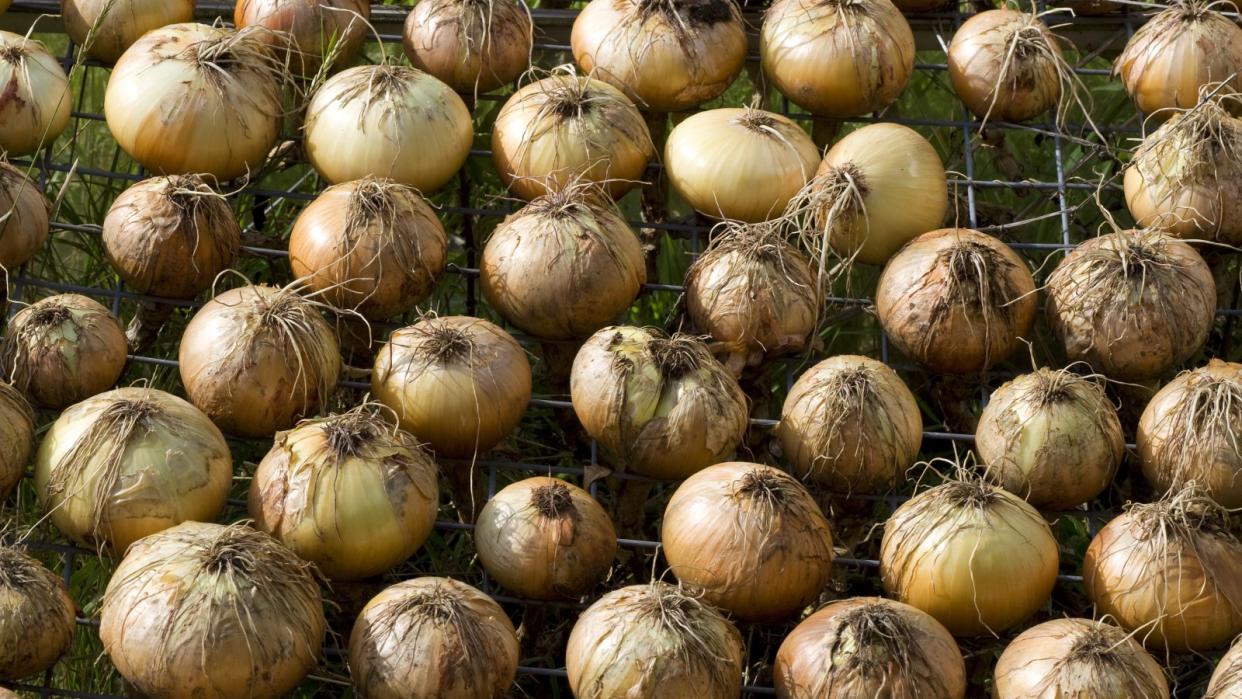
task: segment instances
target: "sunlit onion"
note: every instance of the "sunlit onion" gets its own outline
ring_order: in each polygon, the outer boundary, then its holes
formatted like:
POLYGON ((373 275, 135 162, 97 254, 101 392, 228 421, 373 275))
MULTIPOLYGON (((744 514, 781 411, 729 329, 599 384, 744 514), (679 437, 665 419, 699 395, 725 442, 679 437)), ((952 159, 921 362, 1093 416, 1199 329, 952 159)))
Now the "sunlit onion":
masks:
POLYGON ((261 26, 272 30, 268 35, 269 42, 278 50, 289 50, 289 65, 295 74, 310 77, 320 71, 326 57, 335 65, 348 62, 360 50, 367 35, 370 12, 370 0, 238 0, 234 12, 234 23, 239 29, 249 26, 261 26))
POLYGON ((134 43, 147 32, 172 24, 191 22, 194 17, 196 0, 62 0, 61 11, 66 33, 89 56, 105 63, 113 63, 134 43))
POLYGON ((71 646, 75 633, 76 608, 61 577, 48 570, 41 563, 17 548, 0 545, 0 680, 13 681, 39 674, 52 667, 71 646))
POLYGON ((460 93, 471 94, 488 92, 517 79, 529 68, 533 43, 533 24, 529 10, 523 0, 421 0, 408 15, 403 34, 405 53, 415 67, 433 75, 460 93))
POLYGON ((1042 114, 1058 104, 1068 84, 1072 86, 1073 72, 1063 57, 1058 39, 1035 14, 1007 9, 983 11, 971 17, 956 30, 948 50, 948 70, 955 93, 972 113, 985 121, 991 119, 1015 122, 1026 121, 1042 114))
POLYGON ((0 80, 5 97, 0 102, 0 124, 5 125, 0 131, 0 149, 10 156, 30 154, 43 146, 51 143, 63 132, 69 123, 72 101, 68 78, 58 59, 52 56, 41 43, 7 31, 0 31, 0 80))
POLYGON ((20 169, 0 160, 0 236, 0 266, 11 274, 41 250, 48 238, 50 230, 49 218, 51 205, 39 189, 36 183, 20 169))
POLYGON ((29 404, 19 390, 0 380, 0 502, 5 501, 14 490, 25 475, 27 465, 33 448, 35 426, 35 415, 29 404))

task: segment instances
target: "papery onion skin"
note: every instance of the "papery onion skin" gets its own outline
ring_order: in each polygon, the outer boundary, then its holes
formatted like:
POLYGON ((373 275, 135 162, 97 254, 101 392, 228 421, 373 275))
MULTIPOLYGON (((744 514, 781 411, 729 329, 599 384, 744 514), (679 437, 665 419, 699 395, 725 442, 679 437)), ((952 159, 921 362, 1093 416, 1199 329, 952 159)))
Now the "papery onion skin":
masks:
POLYGON ((76 607, 62 578, 46 568, 38 561, 16 548, 0 546, 0 680, 14 681, 42 673, 50 668, 70 649, 76 630, 76 607))
POLYGON ((577 699, 659 699, 663 697, 699 697, 703 699, 733 699, 741 693, 745 652, 739 631, 713 607, 667 583, 657 581, 624 587, 606 594, 581 614, 569 637, 565 656, 570 685, 577 699))
POLYGON ((370 0, 238 0, 234 12, 234 23, 239 29, 248 26, 261 26, 272 30, 267 39, 278 52, 289 48, 289 64, 294 73, 306 77, 315 76, 321 69, 326 55, 331 56, 335 65, 347 62, 359 52, 369 32, 370 0))
POLYGON ((673 2, 654 0, 591 0, 575 19, 571 36, 571 44, 575 60, 583 71, 620 89, 642 110, 661 113, 686 111, 717 97, 729 87, 743 68, 747 50, 745 26, 736 4, 731 0, 696 0, 673 2))
POLYGON ((514 681, 519 660, 520 647, 513 625, 503 609, 484 593, 464 583, 447 578, 426 577, 407 580, 386 589, 368 603, 355 624, 349 642, 349 663, 355 688, 362 699, 483 699, 506 696, 514 681))
POLYGON ((58 59, 52 56, 42 44, 9 31, 0 31, 0 92, 5 96, 0 101, 0 122, 5 125, 0 131, 0 149, 10 157, 31 154, 43 146, 52 143, 68 127, 72 103, 68 78, 58 59))
POLYGON ((906 604, 876 597, 860 597, 833 602, 805 619, 784 639, 777 653, 773 672, 777 697, 781 699, 808 699, 862 697, 961 699, 966 691, 965 666, 956 642, 946 629, 930 615, 906 604))
POLYGON ((584 489, 554 478, 534 477, 508 485, 488 501, 479 514, 474 531, 475 546, 481 563, 492 579, 524 599, 553 600, 578 598, 603 580, 612 565, 617 546, 617 536, 607 513, 584 489))
POLYGON ((760 35, 760 51, 764 73, 780 92, 795 104, 819 116, 842 118, 858 116, 883 109, 898 98, 913 72, 915 42, 909 24, 890 0, 855 0, 849 3, 830 0, 775 0, 765 14, 760 35))
POLYGON ((196 0, 62 0, 61 12, 66 32, 75 44, 86 49, 86 54, 105 63, 115 63, 128 48, 147 32, 172 24, 192 22, 194 16, 196 0))
POLYGON ((785 116, 760 110, 737 108, 720 108, 697 113, 678 124, 668 136, 664 156, 667 177, 675 190, 702 214, 715 218, 759 222, 780 216, 789 202, 814 174, 820 162, 819 150, 803 129, 785 116))
POLYGON ((293 690, 317 663, 326 627, 320 590, 310 566, 272 538, 242 525, 224 525, 188 522, 136 542, 114 572, 103 598, 100 633, 104 649, 121 676, 143 694, 171 699, 196 699, 207 696, 223 699, 275 699, 293 690))
POLYGON ((1092 697, 1100 699, 1169 699, 1169 689, 1161 665, 1122 629, 1107 623, 1077 618, 1061 618, 1038 624, 1025 631, 1008 644, 996 665, 994 692, 995 699, 1054 699, 1058 697, 1092 697))
POLYGON ((1015 122, 1029 120, 1053 108, 1061 97, 1062 83, 1058 62, 1063 60, 1058 39, 1037 17, 1028 13, 1005 9, 984 11, 971 17, 956 30, 948 50, 949 75, 955 92, 969 110, 979 118, 1015 122), (1023 38, 1014 40, 1017 32, 1023 38))
POLYGON ((0 211, 8 217, 0 226, 0 265, 11 274, 37 254, 47 241, 50 231, 49 219, 51 204, 42 193, 35 182, 20 169, 0 160, 0 211))
POLYGON ((824 360, 813 366, 794 383, 782 407, 781 420, 775 431, 783 452, 798 476, 836 492, 880 494, 890 491, 905 480, 905 473, 918 456, 923 434, 923 419, 917 402, 906 385, 893 370, 881 362, 862 356, 841 355, 824 360))
POLYGON ((1206 690, 1205 699, 1242 699, 1242 644, 1235 641, 1219 661, 1212 674, 1206 690))
POLYGON ((770 467, 744 462, 731 462, 705 468, 682 483, 671 497, 664 514, 661 539, 671 570, 683 583, 703 590, 704 599, 745 620, 758 621, 781 619, 797 613, 817 598, 830 578, 833 553, 830 526, 809 492, 790 475, 770 467))
POLYGON ((516 80, 529 68, 533 42, 533 20, 523 0, 425 0, 416 4, 407 17, 403 33, 405 53, 413 66, 433 75, 461 94, 478 94, 488 92, 516 80))
POLYGON ((1008 246, 992 237, 971 229, 941 229, 917 237, 890 259, 879 280, 876 295, 877 313, 888 337, 903 353, 935 371, 952 374, 966 374, 987 370, 1012 354, 1032 327, 1037 306, 1035 282, 1022 259, 1008 246))
POLYGON ((35 415, 30 405, 18 390, 6 382, 0 381, 0 502, 6 500, 13 492, 25 474, 34 443, 35 415))

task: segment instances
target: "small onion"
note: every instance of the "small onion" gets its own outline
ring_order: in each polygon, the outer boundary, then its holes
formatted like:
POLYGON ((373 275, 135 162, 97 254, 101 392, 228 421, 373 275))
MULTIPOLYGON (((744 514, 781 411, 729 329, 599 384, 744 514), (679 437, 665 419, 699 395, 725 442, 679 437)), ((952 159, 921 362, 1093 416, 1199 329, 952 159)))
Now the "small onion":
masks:
POLYGON ((745 26, 734 0, 591 0, 575 19, 571 36, 571 46, 576 61, 583 71, 620 89, 642 110, 654 112, 679 112, 688 110, 719 96, 729 87, 743 68, 747 50, 745 26))
POLYGON ((1047 601, 1055 583, 1059 564, 1058 545, 1048 524, 1033 507, 1015 495, 971 476, 951 480, 918 494, 897 508, 885 524, 880 556, 880 570, 884 589, 897 599, 929 613, 956 636, 979 636, 999 633, 1029 618, 1047 601))
POLYGON ((704 343, 687 335, 664 337, 655 332, 631 326, 615 326, 599 330, 583 346, 574 359, 571 377, 571 397, 574 410, 587 433, 600 444, 616 466, 648 477, 671 480, 684 478, 733 454, 749 425, 746 397, 731 374, 714 359, 704 343))
POLYGON ((643 174, 655 149, 645 121, 632 102, 619 90, 605 82, 560 70, 546 78, 522 87, 507 100, 496 118, 492 134, 493 159, 502 181, 516 195, 529 200, 577 181, 600 183, 616 199, 634 186, 643 174))
POLYGON ((507 486, 491 498, 481 510, 474 531, 474 539, 480 562, 493 580, 525 599, 549 600, 578 598, 603 580, 612 565, 617 546, 617 536, 607 513, 584 489, 554 478, 534 477, 507 486))
POLYGON ((485 594, 467 584, 447 578, 426 577, 403 581, 386 589, 369 602, 356 621, 349 641, 349 663, 354 686, 360 699, 480 699, 506 696, 513 684, 519 660, 520 646, 514 627, 503 609, 485 594))
POLYGON ((993 695, 997 699, 1029 699, 1033 697, 1092 697, 1126 699, 1169 699, 1169 689, 1161 666, 1139 643, 1115 626, 1102 622, 1076 618, 1064 618, 1045 622, 1028 629, 1009 643, 997 662, 993 695))
POLYGON ((969 18, 955 33, 948 49, 948 69, 954 91, 970 111, 985 121, 993 118, 1004 121, 1019 122, 1034 118, 1054 107, 1062 98, 1063 84, 1072 81, 1072 72, 1062 55, 1058 39, 1039 19, 1037 15, 1008 9, 987 10, 969 18))
POLYGON ((427 202, 411 187, 369 177, 327 188, 301 212, 294 224, 289 241, 290 264, 295 277, 305 280, 307 285, 323 301, 339 308, 349 308, 374 321, 405 313, 430 295, 446 264, 448 241, 444 228, 427 202))
POLYGON ((779 91, 792 102, 816 115, 837 118, 853 117, 881 110, 897 100, 913 73, 915 42, 909 25, 896 6, 888 0, 775 0, 764 15, 760 38, 761 63, 765 74, 779 91))
POLYGON ((68 78, 58 59, 52 56, 41 43, 8 31, 0 31, 0 83, 3 87, 4 98, 0 100, 0 124, 5 125, 0 131, 0 151, 5 151, 10 156, 27 155, 52 142, 63 132, 69 123, 72 101, 68 78))
POLYGON ((221 293, 199 310, 184 331, 179 350, 180 374, 189 399, 227 433, 248 437, 264 437, 294 425, 301 418, 313 414, 326 403, 334 390, 341 368, 341 358, 334 334, 314 304, 302 298, 294 289, 263 286, 246 286, 221 293))
POLYGON ((260 26, 269 29, 268 40, 277 49, 289 49, 289 63, 293 73, 310 78, 320 71, 325 59, 329 58, 334 65, 345 63, 358 53, 366 38, 370 13, 370 0, 239 0, 235 6, 234 23, 239 29, 249 26, 260 26))
POLYGON ((433 317, 393 332, 388 343, 378 353, 372 374, 372 393, 397 414, 402 428, 429 444, 438 456, 449 458, 472 458, 493 448, 517 426, 531 398, 532 380, 530 365, 521 346, 504 330, 486 320, 463 316, 433 317))
POLYGON ((1049 277, 1046 286, 1050 326, 1071 361, 1084 361, 1112 379, 1130 381, 1159 378, 1198 353, 1207 340, 1215 318, 1216 290, 1212 274, 1202 257, 1191 246, 1157 231, 1121 231, 1084 241, 1065 257, 1049 277))
POLYGON ((446 85, 430 75, 408 66, 371 65, 350 68, 327 80, 309 102, 304 128, 307 159, 324 178, 336 184, 371 176, 391 179, 429 194, 451 180, 468 158, 473 138, 472 118, 463 100, 446 85))
POLYGON ((28 402, 17 389, 0 380, 0 503, 12 494, 25 474, 34 443, 35 415, 28 402))
POLYGON ((1230 648, 1219 661, 1210 679, 1204 699, 1242 699, 1242 642, 1235 641, 1230 648))
POLYGON ((49 217, 51 205, 35 183, 20 169, 0 160, 0 215, 3 219, 0 223, 0 267, 11 273, 41 250, 48 238, 50 230, 49 217))
POLYGON ((829 697, 886 697, 890 699, 915 699, 926 696, 941 699, 963 699, 966 688, 965 665, 956 642, 946 629, 930 615, 906 604, 876 597, 859 597, 832 603, 803 620, 783 641, 778 651, 773 672, 777 696, 781 699, 819 699, 829 697))
POLYGON ((118 320, 108 309, 91 299, 75 294, 64 294, 46 298, 22 310, 11 319, 0 352, 3 364, 0 368, 0 378, 6 378, 36 404, 51 409, 61 409, 113 387, 121 375, 127 360, 126 338, 118 320))
POLYGON ((75 633, 76 608, 61 577, 48 570, 38 561, 16 548, 0 545, 0 680, 14 681, 42 673, 50 668, 70 649, 75 633))
POLYGON ((716 218, 760 222, 780 216, 789 202, 810 180, 821 160, 818 148, 802 128, 783 115, 750 108, 720 108, 697 113, 678 124, 669 135, 665 147, 664 162, 667 176, 674 189, 702 214, 716 218))
POLYGON ((533 24, 529 9, 522 0, 420 0, 407 17, 403 34, 405 53, 415 67, 433 75, 460 93, 471 94, 488 92, 517 79, 528 69, 533 48, 533 24))
POLYGON ((1125 454, 1124 434, 1116 410, 1098 383, 1065 370, 1042 369, 1019 376, 993 392, 980 417, 976 432, 976 449, 983 463, 988 464, 990 476, 1003 487, 1041 509, 1064 510, 1076 507, 1095 498, 1110 484, 1125 454))
POLYGON ((566 666, 573 695, 579 699, 658 699, 662 697, 696 697, 700 699, 735 699, 741 693, 746 652, 737 629, 714 608, 679 588, 655 580, 649 584, 627 586, 604 595, 580 615, 570 635, 566 651, 566 666))
POLYGON ((143 695, 174 699, 275 699, 293 690, 317 663, 326 628, 321 595, 310 565, 267 535, 240 524, 228 526, 188 522, 136 542, 114 572, 103 598, 100 633, 104 649, 119 673, 143 695))
POLYGON ((880 278, 876 293, 877 313, 888 337, 904 353, 932 370, 955 375, 985 371, 1009 356, 1021 343, 1021 338, 1032 329, 1037 304, 1035 283, 1024 262, 1011 248, 995 238, 970 229, 943 229, 920 235, 890 259, 880 278))
POLYGON ((831 577, 832 541, 829 525, 810 493, 794 478, 774 468, 746 462, 730 462, 706 468, 687 479, 676 489, 665 510, 661 533, 664 552, 674 574, 685 584, 704 590, 704 599, 741 618, 754 621, 782 619, 798 612, 817 598, 831 577))
POLYGON ((405 561, 424 544, 435 522, 439 500, 436 465, 410 435, 395 428, 368 404, 346 413, 303 422, 290 431, 278 434, 274 445, 257 468, 249 490, 249 509, 256 528, 273 536, 334 580, 357 580, 377 575, 405 561))
POLYGON ((893 370, 881 362, 862 356, 842 355, 823 360, 811 368, 794 383, 784 403, 776 433, 784 454, 798 476, 837 492, 878 494, 890 491, 904 481, 906 471, 915 461, 922 441, 923 423, 918 403, 906 385, 893 370))
POLYGON ((126 50, 147 32, 172 24, 193 22, 196 0, 62 0, 61 12, 66 32, 75 44, 82 47, 86 55, 106 63, 115 63, 126 50))

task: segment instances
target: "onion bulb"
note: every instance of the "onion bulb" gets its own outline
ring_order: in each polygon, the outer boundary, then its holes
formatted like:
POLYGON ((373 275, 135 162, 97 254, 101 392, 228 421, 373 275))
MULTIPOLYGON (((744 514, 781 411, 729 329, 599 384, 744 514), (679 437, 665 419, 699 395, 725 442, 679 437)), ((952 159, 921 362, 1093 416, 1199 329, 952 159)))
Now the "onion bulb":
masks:
POLYGON ((187 521, 212 521, 224 508, 232 482, 233 464, 229 449, 219 429, 196 407, 170 394, 149 388, 122 388, 92 397, 64 411, 45 435, 35 459, 35 488, 50 519, 61 533, 82 544, 123 554, 134 541, 187 521))
POLYGON ((1007 490, 1024 498, 1038 509, 1067 510, 1091 501, 1110 484, 1125 454, 1124 434, 1116 410, 1098 383, 1065 370, 1041 368, 1034 372, 1018 376, 993 392, 980 417, 976 432, 976 449, 982 462, 988 465, 989 476, 1007 490))
POLYGON ((41 250, 48 238, 50 230, 49 215, 52 206, 35 183, 20 169, 0 160, 0 236, 0 265, 5 271, 12 272, 32 258, 41 250))
POLYGON ((672 570, 682 583, 703 590, 704 599, 745 620, 759 621, 780 619, 793 615, 817 599, 830 578, 833 553, 829 524, 809 492, 793 477, 774 468, 746 462, 731 462, 708 467, 686 479, 675 491, 665 510, 661 533, 662 547, 672 570))
POLYGON ((1130 503, 1125 513, 1114 518, 1095 535, 1083 558, 1084 588, 1098 613, 1108 615, 1150 647, 1176 652, 1208 650, 1242 632, 1242 575, 1242 544, 1230 532, 1229 513, 1205 496, 1194 484, 1151 503, 1130 503))
POLYGON ((483 297, 507 320, 528 334, 545 339, 569 339, 585 337, 614 321, 630 307, 646 280, 645 258, 637 237, 612 200, 597 195, 596 186, 572 186, 539 196, 496 227, 485 245, 480 264, 483 297))
POLYGON ((338 184, 371 176, 390 179, 429 194, 452 179, 468 158, 473 138, 472 118, 463 100, 447 86, 427 73, 409 67, 384 64, 352 67, 327 80, 310 100, 304 125, 304 146, 309 162, 327 181, 338 184))
POLYGON ((778 651, 773 672, 777 696, 783 699, 819 699, 823 697, 887 697, 891 699, 914 699, 925 696, 941 699, 961 699, 965 696, 966 682, 964 661, 956 643, 947 630, 931 616, 909 605, 877 597, 860 597, 833 602, 802 621, 783 641, 778 651))
POLYGON ((533 46, 533 24, 529 10, 523 0, 425 0, 416 4, 405 22, 403 36, 405 52, 414 67, 431 74, 459 93, 468 94, 485 93, 516 80, 529 68, 533 46))
POLYGON ((163 174, 204 174, 223 181, 252 174, 262 165, 277 139, 284 112, 281 85, 285 72, 285 64, 270 52, 267 42, 271 32, 255 26, 238 31, 201 24, 187 23, 168 26, 146 33, 121 56, 111 74, 105 95, 104 110, 108 128, 124 151, 152 172, 163 174))
POLYGON ((696 697, 700 699, 733 699, 741 695, 745 650, 738 630, 714 608, 682 589, 656 580, 648 584, 626 586, 604 595, 580 615, 571 632, 566 650, 566 665, 570 686, 577 699, 657 699, 661 697, 696 697))
POLYGON ((634 105, 621 91, 602 81, 558 70, 548 77, 522 87, 507 100, 496 117, 492 135, 493 158, 502 182, 516 195, 529 200, 578 181, 602 184, 611 196, 618 198, 634 186, 642 176, 654 152, 654 146, 645 121, 634 105))
POLYGON ((278 434, 274 445, 257 468, 249 490, 249 509, 256 528, 273 536, 334 580, 357 580, 377 575, 405 561, 424 544, 435 522, 439 500, 436 465, 411 436, 393 426, 369 404, 343 414, 305 421, 289 431, 278 434))
POLYGON ((918 236, 889 260, 880 278, 876 293, 877 310, 881 324, 891 341, 904 353, 934 371, 952 374, 984 372, 1010 355, 1022 342, 1021 338, 1031 330, 1037 305, 1035 283, 1024 262, 1011 248, 995 238, 970 229, 941 229, 918 236))
POLYGON ((118 320, 108 309, 91 299, 75 294, 62 294, 43 299, 17 313, 10 321, 0 352, 4 364, 0 368, 0 377, 8 380, 36 404, 51 409, 61 409, 104 391, 113 386, 121 376, 127 360, 126 338, 118 320))
POLYGON ((819 150, 803 129, 785 116, 752 108, 722 108, 699 112, 681 122, 669 134, 665 147, 664 162, 667 177, 675 190, 697 211, 712 218, 759 222, 781 216, 789 202, 810 180, 820 162, 819 150))
POLYGON ((427 202, 412 188, 389 181, 369 177, 328 188, 306 207, 295 221, 289 241, 291 271, 323 300, 335 307, 352 309, 369 319, 380 320, 404 313, 428 298, 446 265, 448 238, 442 225, 427 202))
POLYGON ((310 565, 273 539, 242 524, 224 525, 189 522, 143 539, 133 545, 110 579, 102 603, 100 635, 104 649, 122 677, 144 695, 175 699, 194 699, 207 696, 223 699, 275 699, 293 690, 317 663, 326 627, 320 590, 310 565))
POLYGON ((514 627, 503 609, 488 596, 471 586, 449 578, 425 577, 407 580, 387 588, 368 603, 356 621, 349 642, 349 664, 355 688, 360 699, 477 699, 506 696, 516 677, 520 648, 514 627))
POLYGON ((747 366, 759 366, 767 356, 798 353, 806 347, 818 325, 821 306, 819 286, 806 259, 789 244, 777 226, 768 223, 748 224, 725 222, 717 226, 711 243, 685 274, 687 312, 696 327, 709 333, 716 342, 716 351, 727 355, 726 366, 737 376, 747 366))
POLYGON ((253 25, 267 28, 269 41, 277 50, 288 50, 290 68, 297 76, 312 77, 319 73, 326 58, 331 65, 338 65, 348 61, 359 52, 367 36, 370 11, 370 0, 239 0, 235 6, 234 23, 239 29, 253 25))
MULTIPOLYGON (((1019 122, 1034 118, 1054 107, 1062 98, 1063 88, 1073 85, 1073 73, 1062 54, 1058 39, 1035 14, 1006 9, 983 11, 972 16, 956 30, 948 50, 948 69, 954 91, 970 111, 985 122, 994 118, 1002 121, 1019 122)), ((1057 118, 1064 116, 1059 108, 1057 118)))
POLYGON ((1242 643, 1235 641, 1228 651, 1221 657, 1210 679, 1204 699, 1239 699, 1242 695, 1242 643))
POLYGON ((1140 644, 1116 626, 1104 622, 1075 618, 1061 618, 1042 623, 1023 632, 1006 647, 995 667, 994 698, 999 699, 1027 699, 1033 697, 1101 697, 1133 699, 1169 699, 1169 690, 1162 667, 1140 644))
POLYGON ((1051 328, 1071 361, 1085 361, 1094 369, 1115 380, 1132 381, 1158 378, 1197 354, 1206 342, 1214 321, 1217 294, 1212 273, 1200 255, 1190 246, 1155 230, 1119 232, 1100 236, 1080 244, 1063 259, 1047 280, 1047 306, 1051 328))
POLYGON ((0 123, 5 125, 0 131, 0 150, 11 156, 27 155, 52 142, 63 132, 69 123, 72 101, 68 78, 58 59, 52 56, 41 43, 8 31, 0 31, 0 83, 3 87, 3 96, 0 100, 0 123))
POLYGON ((474 531, 474 539, 480 562, 493 580, 525 599, 549 600, 578 598, 602 581, 611 568, 617 547, 617 536, 607 514, 588 492, 562 480, 535 476, 507 486, 490 499, 481 510, 474 531))
POLYGON ((1150 114, 1164 109, 1193 107, 1199 100, 1200 88, 1228 80, 1235 90, 1242 90, 1242 31, 1233 20, 1212 9, 1217 4, 1204 0, 1178 0, 1147 21, 1132 35, 1114 65, 1114 74, 1120 77, 1128 93, 1142 112, 1150 114))
POLYGON ((818 116, 838 118, 854 117, 880 110, 896 101, 912 75, 915 53, 914 37, 909 25, 897 7, 888 0, 775 0, 764 15, 760 37, 760 55, 764 73, 777 89, 792 102, 818 116))
POLYGON ((88 56, 109 64, 116 62, 125 51, 147 32, 172 24, 193 22, 196 0, 62 0, 61 11, 66 33, 88 56))
POLYGON ((970 475, 964 475, 918 494, 897 508, 885 524, 880 555, 880 571, 884 588, 892 597, 929 613, 957 637, 997 634, 1026 620, 1047 601, 1055 583, 1059 564, 1058 545, 1048 524, 1033 507, 1017 496, 970 475))
POLYGON ((449 458, 471 458, 490 450, 516 428, 531 398, 532 382, 530 365, 521 346, 501 328, 483 319, 463 316, 431 317, 393 332, 388 342, 378 353, 372 374, 372 393, 397 414, 401 427, 430 445, 438 456, 449 458))
POLYGON ((179 354, 181 378, 190 400, 227 433, 248 437, 264 437, 294 425, 300 418, 315 414, 333 393, 341 368, 341 357, 333 331, 314 305, 289 287, 245 286, 219 294, 196 313, 183 333, 179 354))
POLYGON ((881 362, 863 356, 841 355, 824 360, 813 366, 794 383, 782 407, 781 420, 776 429, 783 453, 798 476, 836 492, 878 494, 890 491, 905 481, 905 474, 917 457, 922 442, 923 422, 919 406, 907 386, 893 370, 881 362))
POLYGON ((17 548, 0 545, 0 680, 14 681, 42 673, 53 666, 71 646, 75 633, 76 608, 61 577, 48 570, 38 561, 17 548))
POLYGON ((629 326, 614 326, 597 331, 576 354, 571 375, 571 399, 576 414, 587 433, 598 442, 615 466, 649 477, 669 480, 682 479, 731 455, 744 436, 749 422, 746 397, 730 373, 713 358, 705 343, 687 335, 665 337, 650 330, 629 326))
POLYGON ((28 402, 17 389, 0 380, 0 502, 4 502, 15 489, 24 476, 34 443, 35 415, 28 402))
POLYGON ((575 18, 571 36, 571 46, 576 61, 583 71, 620 89, 641 109, 652 112, 679 112, 689 110, 721 95, 732 83, 744 66, 747 49, 745 26, 734 0, 592 0, 575 18))

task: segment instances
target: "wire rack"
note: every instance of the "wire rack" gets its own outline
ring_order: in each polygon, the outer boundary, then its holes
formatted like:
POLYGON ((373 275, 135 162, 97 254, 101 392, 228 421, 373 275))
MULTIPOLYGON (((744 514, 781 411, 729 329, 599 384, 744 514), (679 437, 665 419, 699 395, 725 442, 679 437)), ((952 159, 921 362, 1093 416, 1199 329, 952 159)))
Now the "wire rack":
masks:
MULTIPOLYGON (((918 94, 883 115, 828 125, 832 128, 882 120, 905 124, 930 137, 949 167, 954 217, 958 223, 998 235, 1039 269, 1055 263, 1055 256, 1093 233, 1101 220, 1092 200, 1101 179, 1103 205, 1121 212, 1114 156, 1143 134, 1143 121, 1129 105, 1098 120, 1099 134, 1086 139, 1081 125, 1056 126, 1045 118, 1026 124, 990 123, 986 130, 951 97, 942 50, 968 13, 946 11, 910 17, 920 51, 910 89, 950 106, 933 114, 909 107, 918 94)), ((335 588, 346 634, 351 610, 395 577, 431 574, 459 576, 492 594, 535 639, 520 668, 514 696, 570 696, 560 654, 568 627, 588 601, 558 603, 531 602, 506 595, 465 555, 465 565, 446 569, 440 560, 462 560, 462 547, 472 552, 469 529, 446 503, 432 541, 411 561, 383 581, 335 588)), ((779 414, 779 396, 814 358, 844 350, 876 356, 897 369, 925 403, 924 456, 953 453, 974 443, 969 431, 947 423, 925 404, 945 389, 945 380, 927 374, 891 349, 869 310, 866 274, 829 299, 838 328, 813 355, 773 362, 766 375, 748 378, 746 387, 759 393, 743 458, 772 461, 764 436, 779 414)), ((74 118, 67 135, 32 159, 17 162, 34 168, 48 196, 73 187, 109 199, 146 175, 107 138, 98 96, 109 69, 88 60, 76 68, 74 118)), ((204 302, 154 298, 127 289, 112 273, 81 261, 98 253, 99 218, 60 207, 53 223, 53 249, 11 276, 10 297, 22 302, 56 293, 79 293, 101 301, 120 317, 129 317, 140 304, 169 304, 185 317, 204 302)), ((457 181, 432 197, 456 242, 452 265, 430 305, 438 310, 497 317, 478 299, 476 259, 486 232, 519 205, 505 198, 480 196, 494 178, 485 141, 481 138, 457 181)), ((642 478, 622 473, 597 482, 597 445, 573 437, 571 402, 546 383, 539 383, 521 434, 531 421, 562 426, 563 444, 510 444, 477 461, 489 497, 507 482, 531 475, 555 474, 586 485, 606 499, 619 482, 642 478)), ((258 280, 288 280, 283 244, 289 218, 324 186, 310 168, 303 164, 247 184, 231 197, 244 227, 243 261, 258 280)), ((97 649, 97 584, 83 591, 84 568, 99 566, 94 552, 63 542, 49 526, 41 525, 31 546, 59 568, 81 607, 79 638, 68 661, 87 667, 92 691, 68 687, 64 668, 52 668, 41 679, 8 686, 43 697, 119 697, 127 690, 97 649)), ((1117 53, 1144 18, 1138 5, 1108 16, 1046 20, 1077 49, 1077 73, 1093 91, 1120 90, 1108 77, 1107 57, 1117 53)), ((694 257, 708 240, 709 223, 690 212, 654 222, 642 221, 631 195, 625 208, 635 229, 657 236, 666 256, 694 257)), ((879 593, 873 537, 845 535, 830 596, 879 593)), ((24 33, 34 24, 36 33, 58 51, 67 72, 75 68, 76 48, 61 35, 56 0, 16 0, 0 26, 24 33)), ((789 626, 739 625, 750 649, 746 696, 771 696, 769 663, 789 626)), ((575 11, 536 9, 537 63, 549 66, 571 61, 567 37, 575 11)), ((176 319, 152 350, 132 356, 123 383, 139 379, 176 379, 176 319)), ((341 696, 349 690, 338 638, 328 644, 323 665, 299 690, 299 696, 341 696)), ((908 495, 857 498, 847 502, 821 493, 834 522, 880 520, 908 495)), ((1080 592, 1077 560, 1063 551, 1062 571, 1054 598, 1043 613, 1091 614, 1080 592)), ((623 537, 617 578, 661 569, 657 540, 623 537)), ((1130 493, 1110 492, 1088 510, 1057 514, 1060 522, 1076 520, 1090 537, 1130 493)), ((982 404, 994 386, 1030 364, 1013 360, 1000 369, 952 389, 982 404)), ((397 46, 406 8, 375 6, 373 39, 397 46)), ((1212 346, 1216 354, 1229 354, 1238 294, 1235 284, 1225 296, 1212 346)), ((979 672, 988 672, 1003 639, 963 644, 977 692, 979 672)), ((271 442, 233 440, 239 473, 247 476, 271 442)), ((643 297, 677 298, 683 289, 673 274, 647 283, 643 297)), ((232 2, 199 2, 200 21, 229 21, 232 2)), ((348 373, 340 388, 347 398, 359 398, 368 387, 363 372, 348 373)), ((658 484, 648 508, 647 534, 672 486, 658 484)), ((492 113, 512 90, 479 96, 477 111, 492 113)), ((1203 661, 1179 662, 1174 675, 1207 676, 1203 661)), ((39 514, 27 488, 18 496, 17 514, 39 514)), ((779 100, 769 106, 811 126, 811 118, 779 100)), ((243 517, 244 501, 233 499, 229 514, 243 517)), ((760 14, 748 10, 752 39, 760 14)), ((536 353, 536 342, 513 333, 536 353)))

